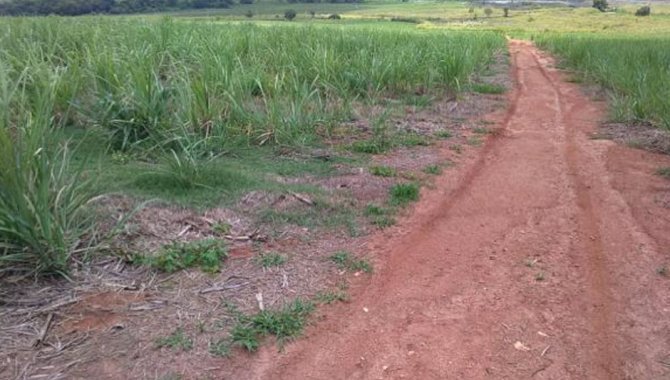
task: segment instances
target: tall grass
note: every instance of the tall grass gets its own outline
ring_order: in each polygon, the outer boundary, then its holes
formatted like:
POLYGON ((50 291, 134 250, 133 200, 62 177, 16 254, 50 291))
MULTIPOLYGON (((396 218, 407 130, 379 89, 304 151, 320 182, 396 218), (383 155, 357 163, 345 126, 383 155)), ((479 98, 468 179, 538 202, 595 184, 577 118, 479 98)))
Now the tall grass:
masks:
POLYGON ((54 124, 53 107, 60 79, 59 74, 36 64, 31 72, 23 70, 15 82, 9 79, 11 72, 6 66, 0 66, 0 274, 6 270, 45 273, 66 273, 70 253, 80 248, 80 239, 85 232, 90 232, 91 220, 84 210, 91 196, 89 181, 81 177, 71 168, 68 146, 52 142, 54 124))
POLYGON ((300 143, 313 139, 317 127, 329 126, 348 116, 350 102, 415 92, 419 88, 457 91, 473 72, 489 62, 493 51, 503 46, 501 37, 492 33, 451 33, 382 30, 373 28, 353 31, 342 28, 302 27, 266 27, 250 25, 175 22, 170 19, 150 21, 90 17, 77 19, 76 23, 64 18, 22 19, 4 20, 0 28, 2 59, 16 69, 27 67, 28 57, 39 56, 41 61, 54 69, 67 68, 54 100, 54 113, 61 114, 66 108, 73 111, 63 115, 68 123, 88 128, 96 126, 107 130, 112 148, 126 150, 145 140, 174 140, 174 134, 186 132, 228 140, 241 138, 249 143, 300 143))
POLYGON ((39 272, 66 272, 71 254, 83 248, 81 240, 94 228, 86 205, 92 196, 90 182, 71 163, 69 149, 57 137, 56 129, 73 128, 103 132, 106 142, 99 150, 142 150, 166 168, 161 178, 186 190, 204 186, 202 178, 211 174, 207 158, 217 157, 226 144, 300 144, 317 140, 322 132, 348 116, 353 102, 366 102, 428 90, 457 92, 475 71, 489 63, 494 52, 504 45, 502 37, 493 33, 456 33, 308 27, 267 27, 247 25, 175 22, 169 19, 155 20, 94 17, 73 19, 52 17, 3 19, 0 28, 0 228, 0 268, 27 268, 39 272))
POLYGON ((646 121, 670 130, 670 40, 665 38, 596 36, 576 35, 542 35, 537 38, 538 45, 559 55, 566 65, 577 70, 586 77, 610 89, 612 98, 611 109, 613 119, 621 122, 646 121))

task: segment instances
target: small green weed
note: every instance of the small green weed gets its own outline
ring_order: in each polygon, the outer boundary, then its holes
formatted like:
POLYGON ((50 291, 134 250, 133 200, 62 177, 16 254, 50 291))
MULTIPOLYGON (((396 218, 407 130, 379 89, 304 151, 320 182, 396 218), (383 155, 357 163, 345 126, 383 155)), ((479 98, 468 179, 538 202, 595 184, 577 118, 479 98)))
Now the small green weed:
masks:
POLYGON ((372 223, 382 229, 395 225, 396 221, 392 216, 384 215, 383 215, 372 218, 372 223))
POLYGON ((459 144, 453 144, 448 148, 451 150, 457 153, 457 154, 461 154, 463 151, 463 147, 459 144))
POLYGON ((231 345, 241 347, 251 352, 256 351, 260 345, 260 340, 265 336, 270 335, 274 335, 280 344, 301 334, 307 322, 307 318, 314 311, 314 303, 297 299, 292 303, 277 311, 264 310, 252 316, 241 316, 232 330, 229 341, 231 345))
POLYGON ((383 208, 374 204, 368 204, 364 211, 364 215, 370 218, 372 223, 377 226, 383 229, 384 228, 391 226, 395 224, 395 219, 390 215, 392 212, 391 210, 383 208))
POLYGON ((490 133, 490 130, 488 128, 482 127, 477 127, 473 129, 473 132, 479 134, 486 134, 490 133))
POLYGON ((336 302, 348 302, 349 298, 348 294, 342 290, 337 290, 333 291, 326 291, 317 293, 315 297, 316 301, 322 304, 330 304, 336 302))
POLYGON ((542 272, 540 272, 536 274, 535 279, 537 281, 544 281, 545 279, 545 274, 542 272))
POLYGON ((230 355, 231 345, 231 341, 228 337, 223 339, 215 340, 210 341, 208 349, 209 353, 214 356, 221 357, 227 357, 230 355))
POLYGON ((351 144, 350 148, 353 152, 371 154, 379 154, 383 153, 387 151, 391 148, 391 144, 385 141, 376 139, 357 141, 351 144))
POLYGON ((440 130, 442 131, 437 131, 434 135, 439 138, 444 139, 448 139, 452 137, 453 137, 453 135, 450 131, 446 130, 440 130))
POLYGON ((368 273, 368 274, 373 272, 373 268, 371 263, 368 261, 364 259, 360 259, 358 260, 354 260, 349 263, 348 264, 348 269, 355 272, 361 272, 368 273))
POLYGON ((442 173, 442 168, 438 165, 427 165, 423 170, 424 173, 434 175, 438 175, 442 173))
POLYGON ((259 332, 252 326, 238 324, 233 327, 231 334, 231 345, 239 346, 251 352, 255 352, 260 346, 259 332))
POLYGON ((656 271, 660 276, 667 277, 669 276, 670 272, 667 266, 663 265, 663 266, 658 267, 656 271))
POLYGON ((422 146, 426 146, 430 145, 430 141, 425 137, 415 133, 406 133, 408 134, 401 135, 397 137, 398 141, 398 145, 407 147, 422 146))
POLYGON ((376 176, 387 177, 393 177, 397 175, 396 169, 386 166, 373 166, 371 167, 370 168, 370 173, 376 176))
POLYGON ((367 260, 363 259, 355 259, 352 254, 346 251, 339 251, 330 256, 330 260, 336 264, 339 269, 345 269, 351 271, 361 271, 367 273, 372 273, 373 269, 372 265, 367 260))
POLYGON ((256 258, 257 263, 264 268, 276 267, 285 264, 287 260, 286 256, 280 254, 276 252, 269 252, 265 253, 259 254, 256 258))
POLYGON ((350 261, 351 257, 350 259, 351 254, 349 252, 343 251, 339 251, 330 256, 330 260, 334 262, 339 268, 343 269, 346 267, 346 263, 350 261))
POLYGON ((670 181, 670 167, 661 167, 663 168, 658 168, 655 173, 660 176, 666 179, 669 179, 670 181))
POLYGON ((221 260, 227 258, 227 253, 224 241, 213 239, 206 239, 197 241, 185 243, 176 242, 163 247, 156 256, 150 257, 138 256, 137 261, 151 266, 164 272, 170 273, 194 266, 198 266, 203 270, 207 272, 219 272, 221 260))
POLYGON ((233 227, 229 224, 225 222, 217 222, 212 225, 212 230, 219 235, 226 235, 230 233, 232 228, 233 227))
POLYGON ((365 209, 364 214, 367 216, 381 216, 386 214, 387 212, 388 211, 381 207, 374 204, 368 204, 365 209))
POLYGON ((482 140, 481 138, 476 136, 473 136, 467 139, 467 141, 468 145, 475 146, 479 146, 482 144, 482 140))
POLYGON ((419 199, 419 188, 418 184, 414 183, 405 183, 403 184, 396 184, 390 189, 390 193, 391 199, 390 201, 392 205, 403 206, 408 204, 419 199))
POLYGON ((187 336, 181 327, 175 330, 172 334, 166 337, 158 338, 155 342, 157 348, 161 348, 166 347, 172 349, 176 349, 184 351, 190 351, 193 347, 193 343, 192 339, 187 336))

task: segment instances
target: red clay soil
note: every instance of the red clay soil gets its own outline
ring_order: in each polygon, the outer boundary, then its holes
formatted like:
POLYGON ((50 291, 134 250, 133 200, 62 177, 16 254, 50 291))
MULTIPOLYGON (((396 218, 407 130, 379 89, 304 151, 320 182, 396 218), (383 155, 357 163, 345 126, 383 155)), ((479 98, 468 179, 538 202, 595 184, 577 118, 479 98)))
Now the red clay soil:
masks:
POLYGON ((670 165, 668 157, 650 154, 589 137, 603 117, 603 106, 588 99, 575 85, 564 82, 550 59, 528 42, 512 41, 510 45, 516 87, 511 96, 511 106, 498 125, 503 131, 490 138, 480 154, 458 178, 442 176, 431 191, 425 192, 415 210, 394 232, 373 237, 368 247, 377 257, 377 271, 369 283, 355 287, 352 303, 339 305, 308 330, 305 336, 278 353, 272 344, 237 364, 232 379, 649 379, 670 378, 670 280, 656 271, 667 263, 670 246, 670 182, 652 174, 656 167, 670 165))

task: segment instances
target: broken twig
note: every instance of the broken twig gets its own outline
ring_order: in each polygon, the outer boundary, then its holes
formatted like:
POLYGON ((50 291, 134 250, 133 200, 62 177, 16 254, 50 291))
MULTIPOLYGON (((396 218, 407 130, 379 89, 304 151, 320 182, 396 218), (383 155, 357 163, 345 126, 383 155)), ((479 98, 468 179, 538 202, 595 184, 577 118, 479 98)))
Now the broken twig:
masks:
POLYGON ((54 314, 53 313, 49 313, 45 322, 40 331, 40 333, 38 337, 33 344, 33 348, 38 346, 43 342, 45 341, 47 335, 50 328, 51 323, 53 319, 54 314))

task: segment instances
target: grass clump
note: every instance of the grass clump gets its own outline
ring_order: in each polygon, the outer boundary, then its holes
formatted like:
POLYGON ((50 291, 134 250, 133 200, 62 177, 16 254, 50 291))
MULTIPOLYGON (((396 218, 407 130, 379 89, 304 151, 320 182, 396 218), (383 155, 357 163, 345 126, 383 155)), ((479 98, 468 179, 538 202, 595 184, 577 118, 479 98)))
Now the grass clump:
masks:
POLYGON ((211 355, 218 357, 226 357, 230 356, 231 348, 230 340, 225 338, 223 339, 213 340, 209 342, 208 351, 211 355))
POLYGON ((660 176, 666 179, 670 180, 670 167, 661 167, 663 168, 658 168, 655 173, 660 176))
POLYGON ((419 199, 419 185, 415 183, 406 183, 402 184, 397 184, 393 186, 390 190, 390 204, 397 206, 404 206, 419 199))
POLYGON ((452 137, 453 137, 453 135, 451 131, 445 130, 439 130, 441 131, 437 131, 434 135, 439 138, 444 139, 448 139, 452 137))
POLYGON ((386 166, 374 166, 370 168, 370 173, 376 176, 387 177, 392 177, 396 176, 397 172, 395 168, 390 167, 386 166))
POLYGON ((280 254, 276 252, 270 252, 266 253, 259 254, 256 258, 257 263, 264 268, 268 268, 280 266, 286 263, 287 259, 286 256, 280 254))
POLYGON ((363 140, 352 143, 351 148, 352 151, 357 153, 374 154, 380 154, 386 152, 392 148, 392 145, 388 141, 377 139, 370 139, 368 140, 363 140))
POLYGON ((395 220, 392 215, 392 210, 387 209, 374 204, 368 204, 364 211, 364 215, 370 219, 372 223, 382 229, 389 227, 395 224, 395 220))
POLYGON ((430 141, 425 137, 415 133, 409 133, 398 136, 398 145, 409 147, 422 146, 426 146, 430 145, 430 141))
POLYGON ((13 82, 8 75, 8 67, 0 65, 0 271, 10 270, 40 274, 66 274, 72 253, 86 251, 90 246, 85 240, 85 236, 95 236, 94 222, 88 205, 94 194, 91 179, 86 177, 81 169, 72 163, 68 145, 54 142, 56 123, 52 116, 57 89, 61 82, 60 78, 37 69, 33 72, 13 82))
POLYGON ((176 329, 173 333, 165 337, 159 338, 155 341, 156 348, 161 348, 166 347, 175 350, 188 351, 193 348, 193 340, 185 334, 181 327, 176 329))
POLYGON ((200 267, 203 271, 212 273, 220 271, 221 260, 227 258, 227 250, 224 242, 216 239, 205 239, 186 243, 176 242, 163 247, 155 256, 149 257, 140 257, 138 261, 149 265, 164 272, 171 273, 184 269, 196 266, 200 267))
POLYGON ((474 146, 478 146, 482 145, 482 140, 480 137, 476 136, 471 136, 473 137, 469 137, 467 140, 468 145, 474 146))
POLYGON ((442 173, 442 168, 438 165, 427 165, 423 170, 424 173, 434 175, 438 175, 442 173))
POLYGON ((338 289, 339 290, 326 291, 317 293, 315 297, 316 301, 322 304, 331 304, 337 302, 349 302, 349 296, 344 290, 338 289))
POLYGON ((300 335, 307 323, 307 319, 314 309, 314 303, 297 299, 278 311, 263 310, 253 316, 241 315, 237 315, 237 322, 231 331, 229 339, 217 342, 217 346, 225 347, 226 343, 230 346, 237 346, 251 352, 256 351, 260 346, 261 339, 266 336, 271 335, 275 336, 281 345, 285 342, 300 335))
POLYGON ((338 251, 329 257, 330 260, 336 264, 339 269, 353 271, 360 271, 366 273, 372 273, 373 269, 372 264, 368 261, 364 259, 357 259, 350 253, 346 251, 338 251))

